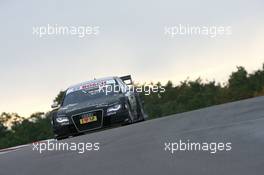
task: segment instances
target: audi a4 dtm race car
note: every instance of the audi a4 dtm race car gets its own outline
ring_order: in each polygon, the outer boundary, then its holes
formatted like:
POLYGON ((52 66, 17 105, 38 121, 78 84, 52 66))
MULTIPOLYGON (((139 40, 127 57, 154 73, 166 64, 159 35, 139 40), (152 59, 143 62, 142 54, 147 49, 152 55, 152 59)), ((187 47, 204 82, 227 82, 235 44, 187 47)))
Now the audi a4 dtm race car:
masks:
POLYGON ((130 124, 136 122, 143 121, 147 117, 143 110, 143 106, 138 93, 135 91, 131 90, 132 80, 130 75, 126 76, 120 77, 110 77, 92 80, 75 85, 68 88, 65 93, 61 104, 53 103, 52 108, 55 108, 52 113, 52 124, 55 138, 61 139, 98 129, 115 124, 130 124))

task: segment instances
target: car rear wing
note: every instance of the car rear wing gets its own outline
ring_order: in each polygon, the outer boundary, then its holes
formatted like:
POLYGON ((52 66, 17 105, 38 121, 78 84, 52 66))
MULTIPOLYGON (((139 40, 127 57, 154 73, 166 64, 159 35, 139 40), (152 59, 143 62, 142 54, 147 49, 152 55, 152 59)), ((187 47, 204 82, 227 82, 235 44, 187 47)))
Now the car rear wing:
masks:
POLYGON ((124 83, 128 85, 132 85, 133 84, 132 80, 131 75, 127 75, 125 76, 119 77, 124 83))

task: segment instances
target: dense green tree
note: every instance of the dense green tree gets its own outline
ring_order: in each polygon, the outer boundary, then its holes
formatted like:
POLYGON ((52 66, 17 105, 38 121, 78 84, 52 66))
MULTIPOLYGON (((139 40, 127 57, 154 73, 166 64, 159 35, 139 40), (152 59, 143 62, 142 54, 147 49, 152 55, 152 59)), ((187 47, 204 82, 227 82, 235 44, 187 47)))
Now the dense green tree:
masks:
MULTIPOLYGON (((36 141, 45 139, 50 138, 52 137, 52 133, 50 120, 48 116, 43 113, 34 113, 27 119, 23 118, 16 114, 13 116, 17 117, 13 120, 11 128, 8 131, 7 128, 2 124, 4 128, 3 132, 1 132, 0 143, 0 148, 3 148, 18 145, 29 143, 36 141), (19 119, 24 119, 22 120, 19 119)), ((12 118, 12 114, 5 113, 3 116, 6 116, 11 119, 12 118)), ((1 129, 1 123, 0 125, 0 131, 1 129)), ((7 122, 6 118, 5 121, 7 122)))
POLYGON ((65 92, 67 91, 60 91, 58 95, 55 97, 54 102, 58 102, 56 103, 61 104, 65 95, 65 92))
POLYGON ((248 74, 244 67, 237 67, 237 71, 232 73, 228 81, 229 93, 230 91, 230 96, 232 96, 232 100, 236 100, 248 98, 252 96, 252 92, 250 88, 248 74))
POLYGON ((153 93, 148 96, 141 95, 145 102, 145 109, 151 118, 154 118, 167 115, 196 109, 209 106, 233 101, 252 97, 260 95, 264 95, 264 63, 262 70, 258 70, 252 73, 253 74, 248 74, 244 67, 237 67, 237 70, 231 74, 229 78, 228 83, 222 85, 213 81, 211 81, 204 83, 201 78, 196 79, 198 80, 192 81, 187 79, 176 86, 170 81, 164 86, 167 91, 159 96, 162 98, 158 98, 157 94, 153 93))

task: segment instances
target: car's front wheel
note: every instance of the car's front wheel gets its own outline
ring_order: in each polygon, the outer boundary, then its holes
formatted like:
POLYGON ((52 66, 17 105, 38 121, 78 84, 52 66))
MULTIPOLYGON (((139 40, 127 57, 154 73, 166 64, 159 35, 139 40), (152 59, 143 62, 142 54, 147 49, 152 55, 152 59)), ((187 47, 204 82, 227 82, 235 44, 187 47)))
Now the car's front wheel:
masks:
POLYGON ((66 139, 69 137, 67 136, 55 136, 56 141, 57 140, 61 140, 66 139))

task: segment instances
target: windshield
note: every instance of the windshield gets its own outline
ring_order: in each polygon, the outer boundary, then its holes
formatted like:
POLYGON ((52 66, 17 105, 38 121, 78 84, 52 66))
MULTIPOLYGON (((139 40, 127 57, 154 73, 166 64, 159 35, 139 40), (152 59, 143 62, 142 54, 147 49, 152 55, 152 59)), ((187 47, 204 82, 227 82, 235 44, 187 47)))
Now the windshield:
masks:
POLYGON ((63 107, 64 106, 71 104, 79 103, 84 102, 86 101, 95 99, 108 96, 117 93, 116 91, 112 90, 114 88, 114 84, 110 84, 106 86, 100 87, 95 87, 88 89, 83 89, 71 92, 65 96, 63 103, 63 107), (107 94, 106 92, 107 90, 107 94))

